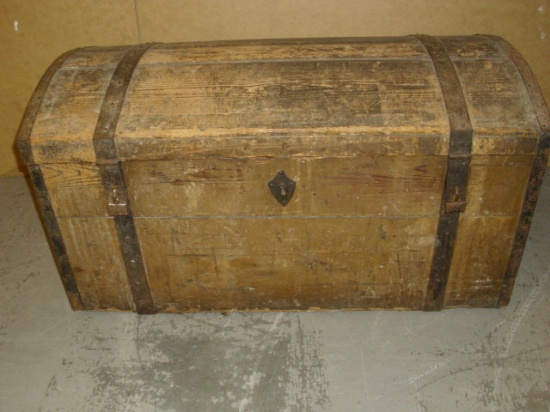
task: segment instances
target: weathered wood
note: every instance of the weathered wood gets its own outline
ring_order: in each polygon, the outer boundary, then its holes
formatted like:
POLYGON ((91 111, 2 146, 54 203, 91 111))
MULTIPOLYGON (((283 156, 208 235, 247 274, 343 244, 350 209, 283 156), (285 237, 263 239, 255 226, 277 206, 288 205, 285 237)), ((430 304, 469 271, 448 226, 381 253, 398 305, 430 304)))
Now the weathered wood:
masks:
POLYGON ((496 304, 497 307, 506 306, 509 302, 530 228, 531 223, 550 154, 550 114, 542 93, 533 73, 524 59, 510 44, 498 37, 492 37, 493 41, 501 47, 514 64, 525 86, 537 122, 539 133, 539 141, 537 154, 533 163, 527 187, 525 191, 525 196, 512 251, 508 263, 499 298, 496 304))
POLYGON ((57 226, 50 236, 62 278, 74 308, 176 312, 197 310, 422 309, 465 306, 481 307, 500 306, 508 302, 528 231, 550 145, 550 117, 525 62, 503 41, 479 35, 432 39, 439 52, 430 54, 415 37, 364 39, 313 39, 195 43, 129 47, 87 48, 61 58, 47 74, 30 106, 37 108, 23 121, 18 143, 33 174, 42 209, 57 226), (281 169, 297 183, 293 199, 284 207, 273 197, 267 184, 281 169), (468 130, 468 117, 473 130, 471 140, 455 139, 468 130), (434 277, 433 262, 442 269, 434 277), (462 93, 461 104, 452 103, 462 93), (449 88, 448 73, 454 77, 449 88))
POLYGON ((46 164, 41 167, 49 194, 52 207, 57 217, 85 217, 108 216, 107 209, 107 201, 98 166, 91 164, 67 163, 60 164, 46 164))
POLYGON ((71 307, 75 310, 84 309, 83 304, 82 295, 76 282, 74 272, 66 246, 66 239, 60 229, 60 224, 52 208, 51 203, 42 172, 39 165, 29 165, 29 173, 37 208, 41 216, 42 223, 63 285, 71 307))
POLYGON ((59 224, 62 236, 66 245, 68 258, 71 263, 75 278, 85 309, 124 310, 135 310, 131 292, 128 282, 123 258, 115 225, 114 218, 59 218, 59 224))
POLYGON ((97 69, 104 68, 115 69, 123 55, 127 52, 129 46, 104 46, 100 47, 88 47, 85 49, 85 53, 80 53, 72 55, 63 65, 63 69, 74 69, 93 68, 97 69))
POLYGON ((510 256, 503 281, 499 299, 496 303, 497 307, 506 306, 509 302, 516 277, 520 267, 521 259, 526 243, 540 190, 548 162, 550 153, 550 149, 545 149, 541 148, 533 163, 523 201, 523 205, 515 236, 513 247, 510 256))
POLYGON ((28 169, 35 202, 42 222, 55 263, 70 304, 74 310, 84 309, 81 298, 67 254, 65 244, 59 227, 58 220, 52 205, 50 196, 47 189, 43 172, 40 166, 35 164, 34 151, 31 142, 31 135, 33 134, 36 118, 42 106, 44 97, 53 78, 63 64, 73 55, 79 51, 76 49, 65 53, 58 57, 46 71, 39 82, 26 109, 17 134, 17 145, 20 154, 28 169))
POLYGON ((450 58, 454 60, 465 59, 470 59, 474 60, 495 58, 498 59, 502 59, 507 57, 503 50, 492 42, 488 42, 487 39, 481 36, 445 36, 437 38, 444 44, 450 58))
POLYGON ((437 291, 445 295, 439 299, 445 302, 445 307, 491 307, 495 305, 505 269, 502 262, 506 261, 511 252, 511 240, 514 236, 523 202, 523 192, 527 185, 533 160, 533 156, 489 157, 478 157, 474 156, 470 170, 470 178, 467 195, 468 203, 462 219, 457 216, 446 218, 443 233, 455 230, 458 234, 458 240, 449 239, 454 250, 452 261, 448 253, 442 253, 440 265, 447 265, 449 273, 446 293, 442 290, 437 291))
POLYGON ((445 291, 450 268, 453 257, 455 241, 457 234, 459 217, 458 213, 465 211, 466 205, 472 146, 473 129, 460 82, 454 66, 442 42, 435 38, 428 36, 417 36, 418 40, 424 45, 432 61, 439 80, 447 111, 450 129, 449 151, 439 221, 432 265, 424 307, 424 310, 441 310, 444 306, 445 291))
POLYGON ((214 309, 218 310, 266 308, 279 309, 306 309, 310 307, 339 308, 420 308, 427 281, 437 218, 278 218, 218 218, 207 217, 189 219, 167 218, 136 218, 136 226, 140 237, 148 273, 152 274, 150 284, 155 301, 166 307, 181 310, 196 309, 214 309))
POLYGON ((295 39, 219 42, 187 43, 184 51, 179 45, 170 45, 150 51, 142 61, 142 65, 175 64, 206 64, 218 62, 228 62, 232 63, 271 60, 320 60, 324 61, 333 59, 338 60, 398 58, 399 59, 426 59, 424 51, 414 40, 408 37, 388 38, 312 39, 295 39))
POLYGON ((64 64, 51 79, 50 86, 44 95, 42 107, 36 118, 31 139, 36 162, 41 164, 63 162, 82 163, 95 163, 96 159, 91 137, 96 126, 99 114, 108 85, 115 69, 126 48, 119 48, 104 50, 92 48, 81 50, 64 64), (98 64, 98 60, 102 60, 103 64, 98 64))
POLYGON ((288 129, 342 128, 342 132, 351 128, 363 128, 367 131, 400 134, 446 134, 447 128, 446 113, 439 93, 437 79, 428 61, 378 60, 374 61, 318 62, 285 62, 180 66, 164 65, 138 67, 128 93, 117 130, 117 139, 127 144, 134 138, 180 138, 181 142, 200 131, 205 135, 252 135, 263 130, 278 131, 288 129))
POLYGON ((44 96, 47 92, 53 78, 69 57, 78 51, 78 48, 67 52, 58 57, 48 68, 40 80, 29 102, 18 130, 16 140, 19 152, 26 165, 30 165, 35 163, 31 141, 31 135, 33 134, 37 116, 39 113, 43 102, 44 96))
POLYGON ((493 156, 489 157, 473 157, 470 169, 470 179, 467 197, 468 201, 464 214, 468 216, 498 216, 503 215, 518 216, 521 210, 523 202, 523 193, 527 185, 532 164, 534 160, 533 156, 493 156))
MULTIPOLYGON (((279 143, 292 146, 292 138, 306 139, 313 134, 320 137, 322 144, 334 145, 334 139, 344 139, 349 143, 358 146, 365 140, 367 145, 371 135, 382 132, 384 136, 391 128, 395 137, 402 138, 402 130, 412 134, 420 135, 426 140, 428 134, 443 136, 447 135, 449 129, 440 124, 436 130, 427 128, 424 124, 415 123, 406 128, 401 115, 397 115, 392 107, 399 107, 400 102, 405 102, 405 98, 412 94, 412 101, 422 100, 415 107, 404 106, 415 114, 420 110, 437 111, 435 117, 444 121, 445 117, 444 110, 439 97, 433 96, 423 96, 421 89, 415 91, 420 81, 407 81, 407 77, 398 77, 398 81, 394 80, 399 72, 395 72, 394 79, 390 77, 385 80, 391 87, 379 90, 379 97, 383 98, 381 102, 387 101, 389 109, 383 107, 378 119, 393 119, 383 128, 373 128, 371 124, 365 121, 361 123, 361 116, 352 121, 361 125, 354 127, 350 125, 338 127, 331 126, 323 128, 316 128, 314 123, 308 123, 306 128, 302 129, 293 124, 291 128, 285 129, 282 124, 276 124, 276 130, 272 130, 266 127, 256 128, 247 128, 240 124, 238 129, 230 128, 228 122, 228 116, 221 117, 223 126, 201 130, 181 128, 176 124, 174 129, 182 136, 187 136, 183 143, 174 135, 170 134, 173 130, 165 133, 155 126, 154 110, 158 110, 159 106, 154 103, 151 107, 151 119, 153 123, 147 125, 146 130, 141 131, 135 123, 143 113, 136 113, 137 119, 127 119, 128 130, 124 131, 121 124, 119 147, 121 158, 130 159, 137 153, 135 157, 147 154, 147 150, 154 150, 152 156, 160 156, 160 149, 155 150, 156 139, 151 141, 150 137, 159 137, 164 136, 167 140, 161 145, 157 145, 164 149, 164 157, 175 156, 185 153, 196 153, 192 149, 196 151, 208 151, 205 140, 198 136, 207 136, 244 137, 244 140, 266 137, 266 142, 260 142, 260 148, 252 147, 252 151, 262 156, 262 151, 261 143, 267 144, 271 138, 279 139, 286 135, 290 137, 279 143), (131 140, 125 139, 129 134, 133 135, 131 140), (398 92, 399 87, 403 88, 403 92, 398 92), (149 146, 142 149, 143 144, 149 146), (329 136, 323 140, 323 135, 329 136), (349 137, 355 135, 355 140, 349 137), (396 81, 394 85, 390 83, 396 81)), ((498 68, 502 61, 506 63, 501 52, 497 57, 493 56, 489 58, 478 50, 495 48, 482 40, 470 38, 470 42, 476 47, 470 49, 467 42, 454 61, 464 86, 472 113, 472 122, 477 126, 481 126, 480 130, 476 130, 473 152, 485 151, 479 154, 497 154, 504 148, 509 147, 510 155, 514 153, 515 147, 527 144, 530 136, 535 144, 522 150, 531 150, 536 147, 537 135, 532 135, 528 116, 523 121, 520 128, 515 122, 519 116, 510 116, 504 117, 498 114, 512 112, 521 115, 526 106, 524 106, 525 89, 520 78, 516 78, 510 70, 509 65, 502 69, 498 68), (500 144, 493 146, 497 142, 492 139, 476 142, 482 136, 490 136, 501 140, 500 144), (502 134, 518 136, 518 139, 501 138, 502 134), (472 52, 476 55, 482 62, 477 62, 472 56, 472 52), (479 71, 482 81, 476 76, 479 71), (475 105, 481 110, 473 110, 475 105), (470 100, 477 104, 472 105, 470 100), (484 124, 491 127, 483 127, 484 124)), ((41 131, 33 137, 33 144, 39 154, 41 163, 50 163, 60 161, 95 161, 93 150, 87 137, 91 128, 95 127, 97 117, 86 122, 84 118, 78 118, 87 114, 89 110, 79 110, 73 113, 68 112, 54 119, 46 117, 39 119, 41 131)), ((204 59, 211 55, 209 49, 213 47, 217 52, 221 53, 219 60, 225 66, 230 65, 232 56, 238 56, 238 50, 250 50, 251 55, 258 49, 276 49, 295 48, 294 54, 305 48, 314 50, 322 56, 346 59, 349 50, 357 48, 351 40, 341 46, 331 42, 315 44, 307 43, 289 46, 284 44, 270 46, 268 42, 255 42, 251 45, 220 45, 215 47, 207 45, 186 48, 175 45, 160 45, 145 55, 144 61, 151 57, 151 63, 138 67, 138 71, 156 73, 160 70, 169 71, 175 71, 180 57, 184 59, 187 53, 206 53, 204 59), (156 56, 166 56, 154 63, 156 56), (174 59, 171 63, 166 59, 174 59)), ((70 101, 78 101, 78 87, 84 87, 86 77, 92 82, 94 75, 85 73, 90 71, 94 64, 98 64, 102 55, 110 62, 96 67, 99 72, 104 71, 114 70, 113 61, 117 61, 125 48, 115 48, 104 51, 97 49, 92 49, 73 59, 62 71, 73 72, 84 71, 76 77, 84 81, 73 83, 74 87, 72 94, 66 95, 51 94, 50 98, 55 102, 70 101)), ((372 83, 366 82, 363 90, 356 86, 357 82, 350 80, 347 84, 347 88, 357 89, 357 101, 373 99, 374 90, 369 92, 368 87, 373 88, 377 80, 384 74, 383 64, 389 65, 405 57, 400 54, 401 46, 396 48, 384 45, 380 47, 387 52, 366 52, 365 61, 350 61, 350 68, 375 65, 374 73, 367 72, 363 78, 369 78, 372 83), (382 68, 378 68, 378 64, 382 64, 382 68)), ((351 98, 346 93, 345 79, 327 84, 321 80, 316 82, 314 72, 322 76, 322 70, 305 70, 304 76, 309 80, 309 90, 303 90, 306 85, 302 86, 302 90, 292 90, 293 84, 287 85, 286 93, 302 94, 301 98, 313 103, 317 101, 336 104, 332 110, 338 112, 339 98, 344 99, 351 98), (340 97, 335 90, 341 86, 343 91, 340 97)), ((188 103, 197 98, 196 93, 198 89, 187 90, 190 94, 180 99, 177 94, 185 92, 177 86, 170 96, 172 100, 168 102, 168 94, 164 101, 168 103, 160 114, 181 107, 183 102, 188 103)), ((248 83, 243 79, 244 83, 238 87, 250 86, 248 92, 249 99, 246 104, 250 106, 254 101, 262 98, 260 91, 264 84, 256 82, 263 71, 252 73, 248 83)), ((144 95, 144 100, 152 97, 159 98, 166 92, 162 89, 175 85, 167 79, 159 79, 155 90, 155 84, 150 82, 149 97, 146 90, 139 91, 144 95)), ((192 77, 203 69, 208 72, 209 64, 190 65, 181 61, 181 69, 193 72, 186 74, 182 74, 182 78, 192 77)), ((216 92, 215 87, 218 87, 218 97, 223 89, 223 76, 219 75, 218 84, 212 82, 209 89, 205 84, 203 100, 214 96, 216 92)), ((97 116, 103 95, 100 93, 96 98, 88 94, 88 101, 82 95, 80 105, 85 103, 94 108, 93 114, 97 116)), ((270 65, 276 68, 278 64, 290 64, 290 62, 279 62, 276 58, 282 56, 271 56, 270 51, 262 64, 256 62, 256 65, 270 65)), ((359 49, 372 50, 379 50, 376 41, 371 40, 360 44, 359 49)), ((96 77, 94 82, 106 88, 110 74, 104 72, 104 76, 96 77)), ((275 96, 279 92, 283 92, 284 88, 282 83, 279 89, 274 86, 272 100, 278 100, 284 101, 284 96, 275 96)), ((335 69, 341 72, 340 67, 348 63, 344 59, 340 62, 326 62, 326 65, 336 65, 335 69)), ((427 55, 414 58, 413 64, 425 65, 427 55)), ((432 84, 437 80, 428 72, 419 75, 427 74, 428 78, 424 79, 432 84)), ((402 42, 410 47, 416 42, 409 40, 398 40, 397 43, 402 42)), ((310 111, 307 106, 300 106, 296 111, 301 113, 310 111)), ((378 153, 373 144, 369 149, 371 154, 378 153)), ((142 82, 137 75, 135 81, 136 86, 142 82)), ((242 147, 246 145, 244 141, 240 145, 237 139, 236 146, 242 147)), ((445 37, 444 41, 447 46, 452 41, 445 37)), ((274 145, 269 145, 263 152, 268 152, 274 145)), ((405 71, 410 76, 413 69, 409 68, 405 71)), ((316 66, 318 62, 303 62, 316 66)), ((392 150, 399 150, 398 144, 393 146, 392 150)), ((201 105, 189 104, 188 106, 196 108, 201 105)), ((228 96, 220 100, 226 104, 228 96)), ((438 144, 427 138, 433 146, 438 144)), ((372 112, 376 105, 367 108, 372 112)), ((239 64, 239 66, 250 66, 251 64, 239 64)), ((85 108, 77 104, 74 108, 85 108)), ((396 44, 395 40, 387 44, 396 44)), ((445 154, 441 150, 436 154, 445 154)), ((248 94, 239 95, 244 98, 248 94)), ((305 145, 313 143, 305 141, 305 145)), ((68 111, 72 105, 67 105, 68 111)), ((129 97, 128 101, 135 99, 129 97)), ((464 40, 460 39, 455 44, 464 40)), ((156 121, 158 124, 158 112, 156 121)), ((239 88, 233 87, 234 91, 239 88)), ((404 136, 406 142, 408 137, 404 136)), ((299 113, 293 115, 299 116, 299 113)))
POLYGON ((493 135, 520 136, 533 133, 538 127, 536 117, 530 105, 529 97, 524 84, 513 63, 508 60, 455 60, 454 65, 461 80, 471 119, 476 132, 476 136, 493 135))
POLYGON ((447 291, 445 299, 447 307, 458 307, 462 306, 475 307, 494 307, 498 300, 506 268, 511 251, 518 222, 518 216, 467 217, 463 216, 460 220, 457 238, 447 286, 447 291))
POLYGON ((400 158, 393 156, 369 156, 371 157, 340 158, 328 157, 324 158, 202 159, 182 161, 128 162, 124 166, 134 216, 179 216, 183 217, 202 216, 290 216, 313 215, 322 216, 436 216, 439 210, 445 169, 445 159, 441 156, 407 156, 400 158), (276 175, 278 170, 283 170, 298 182, 292 201, 284 208, 272 197, 267 184, 276 175))
POLYGON ((122 161, 145 160, 178 160, 220 157, 220 148, 223 148, 223 156, 227 158, 313 157, 330 156, 353 156, 392 155, 397 154, 405 156, 426 155, 446 155, 448 150, 448 136, 413 136, 391 135, 375 132, 370 134, 364 131, 357 131, 352 128, 340 129, 323 128, 322 130, 300 129, 279 130, 275 133, 259 131, 253 135, 221 135, 223 131, 210 134, 197 131, 194 136, 186 137, 186 145, 178 138, 153 139, 144 137, 130 140, 120 139, 117 143, 118 154, 122 161))
POLYGON ((116 68, 110 81, 101 109, 93 136, 94 148, 107 200, 107 209, 110 216, 115 216, 115 224, 120 246, 126 269, 128 280, 132 293, 136 311, 143 314, 156 312, 151 295, 139 244, 128 198, 125 180, 117 154, 114 137, 120 113, 130 81, 136 66, 143 55, 152 45, 133 46, 124 54, 116 68))

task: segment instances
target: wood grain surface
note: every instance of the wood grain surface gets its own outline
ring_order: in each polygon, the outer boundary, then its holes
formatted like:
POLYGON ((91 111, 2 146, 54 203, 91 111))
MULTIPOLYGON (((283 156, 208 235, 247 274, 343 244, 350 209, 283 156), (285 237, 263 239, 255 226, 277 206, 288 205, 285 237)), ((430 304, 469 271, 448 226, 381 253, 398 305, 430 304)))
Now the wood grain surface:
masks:
POLYGON ((420 308, 426 285, 437 218, 278 218, 227 218, 170 219, 136 218, 136 225, 141 241, 153 297, 157 303, 168 308, 180 310, 198 309, 307 309, 311 307, 332 308, 420 308))
POLYGON ((113 218, 59 218, 59 225, 66 245, 67 251, 82 300, 86 309, 106 309, 133 310, 134 306, 116 230, 113 218))
MULTIPOLYGON (((422 43, 414 37, 391 38, 252 41, 152 45, 144 54, 129 80, 114 135, 114 149, 121 166, 154 306, 163 311, 254 309, 421 309, 427 292, 448 165, 450 125, 441 86, 434 65, 422 43), (285 208, 269 192, 268 183, 281 169, 296 182, 296 194, 285 208)), ((446 307, 495 307, 514 241, 532 165, 539 149, 540 126, 522 77, 502 46, 491 37, 441 37, 458 77, 474 132, 465 210, 461 215, 445 295, 446 307)), ((97 309, 134 309, 117 231, 113 219, 109 218, 92 139, 108 85, 127 47, 86 48, 69 57, 51 80, 30 137, 35 162, 40 164, 85 307, 97 309)))
POLYGON ((372 156, 349 158, 309 158, 201 159, 186 161, 129 162, 124 165, 133 211, 136 216, 154 217, 159 216, 301 216, 305 215, 332 216, 436 216, 440 204, 445 167, 445 158, 441 156, 372 156), (278 170, 282 170, 297 182, 296 192, 290 203, 284 209, 269 192, 268 183, 276 175, 278 170))

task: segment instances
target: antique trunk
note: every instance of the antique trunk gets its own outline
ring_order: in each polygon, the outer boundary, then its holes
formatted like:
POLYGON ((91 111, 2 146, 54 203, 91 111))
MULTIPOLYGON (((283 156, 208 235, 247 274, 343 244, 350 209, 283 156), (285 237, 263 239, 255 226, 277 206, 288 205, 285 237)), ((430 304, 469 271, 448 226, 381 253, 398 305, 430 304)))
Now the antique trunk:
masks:
POLYGON ((523 58, 504 40, 489 36, 449 37, 410 36, 394 38, 331 39, 140 45, 135 47, 81 48, 62 55, 45 73, 32 98, 19 131, 18 146, 30 174, 38 206, 67 295, 74 309, 135 310, 140 313, 212 310, 405 309, 435 310, 453 307, 500 307, 509 301, 547 161, 550 117, 537 83, 523 58))

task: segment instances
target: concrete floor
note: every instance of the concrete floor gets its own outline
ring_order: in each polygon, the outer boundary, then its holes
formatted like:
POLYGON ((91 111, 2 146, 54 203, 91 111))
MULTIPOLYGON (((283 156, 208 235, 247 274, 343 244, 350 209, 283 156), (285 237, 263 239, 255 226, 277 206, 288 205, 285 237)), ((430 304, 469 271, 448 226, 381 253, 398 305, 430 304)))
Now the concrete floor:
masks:
POLYGON ((452 310, 437 313, 407 312, 300 313, 208 314, 139 316, 129 313, 100 313, 72 312, 68 305, 37 216, 23 178, 3 178, 0 185, 0 411, 206 411, 297 412, 320 411, 550 411, 550 179, 546 180, 511 304, 506 309, 452 310))

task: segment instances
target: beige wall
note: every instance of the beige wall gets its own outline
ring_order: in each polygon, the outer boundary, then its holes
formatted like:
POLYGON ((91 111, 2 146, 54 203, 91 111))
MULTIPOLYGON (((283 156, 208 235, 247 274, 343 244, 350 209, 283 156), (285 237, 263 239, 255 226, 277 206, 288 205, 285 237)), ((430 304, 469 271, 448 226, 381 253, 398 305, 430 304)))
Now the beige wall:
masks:
POLYGON ((25 106, 38 80, 49 64, 62 52, 75 47, 91 45, 109 45, 159 41, 164 42, 256 38, 317 37, 401 35, 418 33, 438 35, 486 33, 504 36, 524 55, 538 78, 546 97, 550 102, 550 0, 262 0, 8 0, 1 0, 0 8, 0 175, 20 174, 13 148, 14 137, 25 106))

